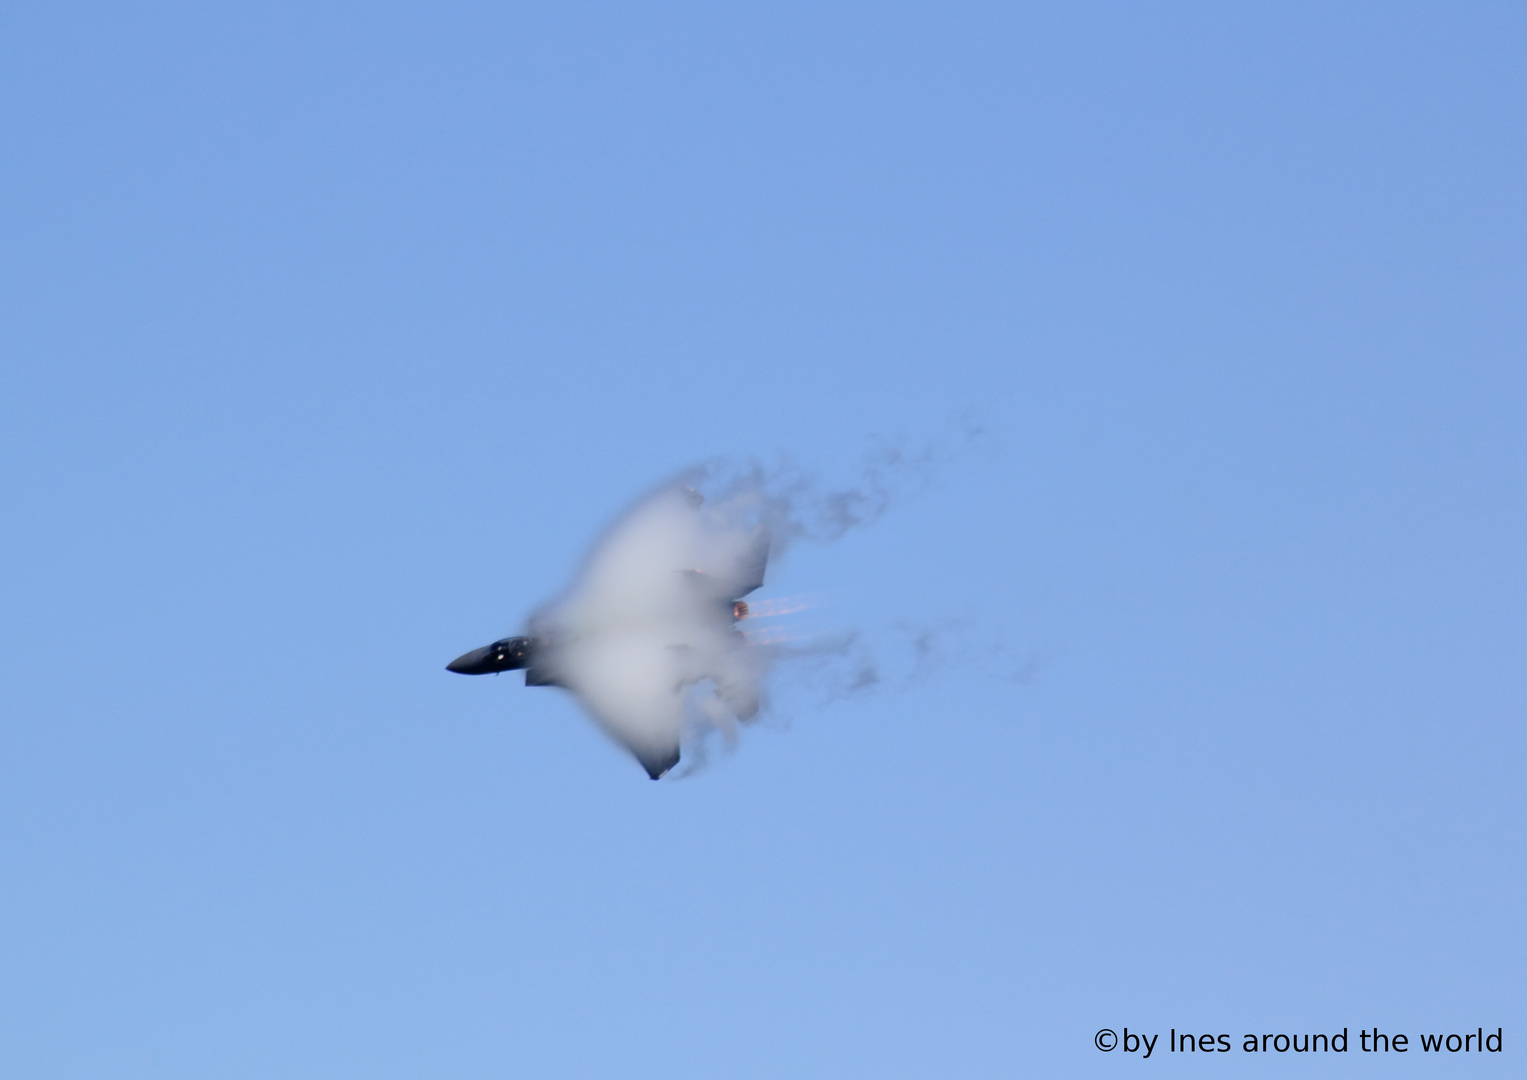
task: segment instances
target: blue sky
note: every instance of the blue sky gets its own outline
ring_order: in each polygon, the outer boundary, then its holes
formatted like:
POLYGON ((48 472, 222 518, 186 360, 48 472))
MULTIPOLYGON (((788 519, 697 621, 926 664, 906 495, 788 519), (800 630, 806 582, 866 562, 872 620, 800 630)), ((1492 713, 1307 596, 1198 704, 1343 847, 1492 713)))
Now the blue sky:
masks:
MULTIPOLYGON (((1086 1076, 1207 1066, 1093 1049, 1098 1028, 1226 1032, 1505 1030, 1506 1051, 1467 1063, 1472 1076, 1516 1075, 1525 1031, 1527 460, 1527 21, 1516 5, 1284 4, 1263 12, 1218 5, 434 5, 11 4, 0 26, 0 1044, 7 1075, 63 1077, 769 1077, 1086 1076), (835 701, 780 671, 778 711, 695 776, 653 784, 560 693, 445 673, 454 655, 510 632, 567 578, 608 518, 654 482, 701 459, 787 456, 829 485, 853 483, 877 439, 950 448, 931 487, 906 492, 874 526, 787 553, 760 595, 822 597, 818 618, 890 642, 902 628, 954 625, 1036 671, 1024 684, 972 662, 835 701), (986 429, 979 449, 955 435, 963 415, 986 429)), ((1221 1075, 1440 1075, 1463 1062, 1355 1053, 1323 1060, 1222 1055, 1221 1075)))

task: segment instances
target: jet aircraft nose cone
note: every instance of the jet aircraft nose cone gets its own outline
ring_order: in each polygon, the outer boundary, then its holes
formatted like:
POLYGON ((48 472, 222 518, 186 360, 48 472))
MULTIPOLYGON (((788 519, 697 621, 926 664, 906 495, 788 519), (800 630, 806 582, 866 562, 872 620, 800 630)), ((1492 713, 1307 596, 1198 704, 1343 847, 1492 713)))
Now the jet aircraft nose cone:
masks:
POLYGON ((446 666, 448 670, 460 674, 479 675, 526 668, 532 655, 533 639, 526 637, 511 637, 499 640, 483 647, 464 654, 446 666))
POLYGON ((447 670, 455 673, 466 674, 477 674, 482 673, 484 662, 492 650, 493 646, 486 646, 470 651, 457 658, 447 665, 447 670))

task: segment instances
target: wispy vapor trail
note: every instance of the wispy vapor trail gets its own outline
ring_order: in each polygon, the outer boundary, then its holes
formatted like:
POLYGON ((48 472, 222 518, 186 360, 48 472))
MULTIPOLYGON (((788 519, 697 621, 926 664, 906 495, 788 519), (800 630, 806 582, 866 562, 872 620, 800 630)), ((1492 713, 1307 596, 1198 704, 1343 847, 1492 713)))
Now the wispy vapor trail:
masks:
POLYGON ((915 444, 903 439, 877 439, 863 457, 857 479, 847 484, 827 483, 783 453, 773 461, 717 459, 695 470, 701 484, 724 499, 749 506, 772 535, 776 556, 798 542, 828 544, 857 529, 874 524, 898 502, 933 485, 944 470, 973 455, 990 453, 987 431, 969 415, 960 418, 949 437, 915 444))
POLYGON ((1021 686, 1034 682, 1049 661, 1039 650, 1016 648, 1000 634, 983 630, 974 619, 944 619, 924 626, 899 621, 873 631, 857 628, 827 632, 801 640, 788 640, 775 645, 773 663, 790 671, 790 681, 820 703, 908 690, 948 674, 971 675, 1021 686))

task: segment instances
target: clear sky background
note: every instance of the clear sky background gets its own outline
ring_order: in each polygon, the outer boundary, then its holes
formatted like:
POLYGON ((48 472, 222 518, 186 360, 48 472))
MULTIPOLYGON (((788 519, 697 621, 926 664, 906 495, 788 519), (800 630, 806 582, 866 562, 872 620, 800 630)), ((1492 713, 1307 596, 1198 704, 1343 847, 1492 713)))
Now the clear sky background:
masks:
POLYGON ((14 4, 0 18, 0 1070, 12 1077, 838 1077, 1208 1075, 1522 1076, 1527 1046, 1527 621, 1527 18, 1516 4, 1039 5, 14 4), (989 433, 869 528, 788 553, 760 595, 824 597, 818 618, 893 642, 897 627, 958 626, 1034 672, 1026 683, 974 660, 833 702, 784 676, 785 709, 695 776, 653 784, 559 692, 446 674, 447 660, 508 632, 564 582, 607 519, 653 482, 712 455, 790 457, 828 482, 852 483, 873 440, 943 441, 970 409, 989 433), (1337 1060, 1098 1053, 1094 1031, 1352 1032, 1354 1050, 1337 1060), (1359 1028, 1412 1033, 1505 1028, 1505 1052, 1470 1062, 1357 1052, 1359 1028))

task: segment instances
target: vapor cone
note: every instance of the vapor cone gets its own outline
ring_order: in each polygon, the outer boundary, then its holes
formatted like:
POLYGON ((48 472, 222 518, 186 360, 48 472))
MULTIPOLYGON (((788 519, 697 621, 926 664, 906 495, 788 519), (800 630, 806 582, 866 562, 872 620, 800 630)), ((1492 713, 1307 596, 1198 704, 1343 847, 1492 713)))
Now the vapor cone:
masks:
POLYGON ((680 481, 660 487, 619 518, 595 547, 570 589, 531 618, 531 630, 538 642, 536 666, 575 695, 584 709, 607 734, 629 750, 655 779, 676 765, 686 725, 725 726, 754 717, 769 653, 749 643, 733 626, 744 609, 735 602, 762 584, 770 537, 746 499, 731 498, 712 506, 680 481))

